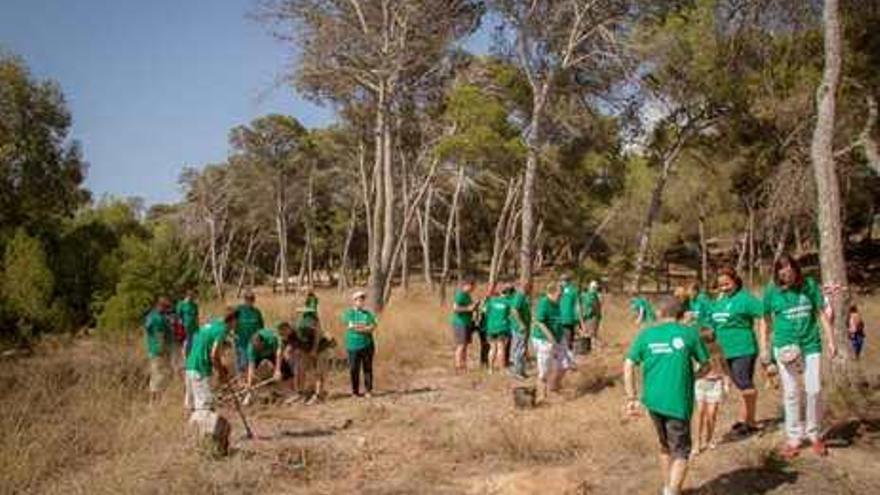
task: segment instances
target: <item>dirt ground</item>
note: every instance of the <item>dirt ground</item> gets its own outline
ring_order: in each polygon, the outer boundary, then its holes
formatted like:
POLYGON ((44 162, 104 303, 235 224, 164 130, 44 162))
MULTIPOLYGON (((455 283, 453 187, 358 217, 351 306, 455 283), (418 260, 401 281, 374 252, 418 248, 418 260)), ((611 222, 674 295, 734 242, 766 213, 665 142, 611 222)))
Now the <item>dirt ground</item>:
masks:
MULTIPOLYGON (((258 440, 236 442, 237 455, 264 458, 283 492, 405 494, 405 493, 536 494, 551 489, 557 493, 659 493, 660 485, 656 441, 648 418, 624 419, 621 413, 623 391, 619 370, 626 346, 636 330, 627 322, 623 301, 613 297, 608 302, 604 327, 606 346, 578 359, 578 369, 567 377, 563 395, 533 410, 519 410, 513 407, 512 388, 523 384, 504 374, 489 375, 471 362, 473 370, 463 377, 450 373, 451 351, 440 307, 433 310, 419 306, 434 306, 436 303, 415 299, 407 301, 407 320, 419 314, 417 322, 389 318, 389 325, 402 325, 407 329, 389 337, 377 336, 379 349, 377 393, 372 399, 350 398, 346 373, 334 372, 327 402, 312 406, 259 405, 250 409, 258 440), (421 339, 426 344, 415 357, 416 363, 382 352, 385 338, 421 339)), ((833 442, 843 447, 833 448, 828 458, 816 458, 807 451, 791 464, 782 463, 773 453, 781 441, 779 391, 761 386, 760 417, 768 423, 764 433, 740 442, 723 442, 693 462, 688 484, 692 494, 822 493, 822 494, 880 493, 880 472, 876 454, 880 453, 880 434, 877 423, 858 425, 833 442)), ((734 421, 739 400, 736 396, 727 397, 719 420, 720 438, 734 421)))
MULTIPOLYGON (((194 449, 183 434, 182 384, 177 380, 159 404, 147 405, 145 360, 139 335, 126 342, 99 342, 95 337, 45 346, 35 357, 0 364, 0 493, 164 494, 168 493, 451 494, 657 494, 661 489, 655 437, 648 417, 624 419, 620 371, 625 348, 636 333, 622 296, 608 296, 602 334, 606 345, 579 359, 578 369, 567 377, 562 395, 530 411, 513 408, 512 388, 523 384, 504 374, 490 375, 474 366, 467 375, 453 375, 448 310, 433 298, 415 291, 409 297, 397 297, 382 315, 377 333, 376 393, 372 399, 351 398, 345 370, 331 372, 327 400, 317 405, 284 405, 285 387, 267 390, 245 411, 258 438, 245 440, 239 418, 229 406, 220 410, 233 424, 231 456, 211 460, 194 449)), ((807 452, 788 465, 772 454, 781 441, 779 391, 768 389, 760 379, 759 416, 768 423, 764 433, 739 442, 725 442, 694 460, 687 485, 691 494, 880 494, 880 414, 876 390, 845 397, 827 393, 833 437, 830 456, 818 459, 807 452)), ((863 369, 868 376, 878 376, 880 357, 872 330, 880 319, 880 301, 865 300, 869 334, 863 369)), ((321 292, 321 316, 327 331, 340 338, 343 326, 337 320, 346 299, 334 291, 321 292)), ((270 323, 289 316, 298 301, 259 293, 257 302, 270 323)), ((719 438, 734 422, 739 398, 727 397, 719 422, 719 438)), ((204 315, 218 314, 220 306, 205 304, 204 315)))

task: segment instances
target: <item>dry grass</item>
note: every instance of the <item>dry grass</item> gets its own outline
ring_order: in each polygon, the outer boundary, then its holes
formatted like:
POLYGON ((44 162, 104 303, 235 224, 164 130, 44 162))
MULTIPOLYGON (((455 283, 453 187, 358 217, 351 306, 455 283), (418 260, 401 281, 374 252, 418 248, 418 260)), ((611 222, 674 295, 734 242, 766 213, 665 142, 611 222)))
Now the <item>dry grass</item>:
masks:
MULTIPOLYGON (((609 297, 603 331, 606 346, 583 361, 578 372, 567 378, 564 396, 532 411, 514 411, 510 390, 514 383, 505 375, 490 376, 476 370, 463 377, 450 374, 451 349, 446 310, 432 298, 416 289, 408 298, 395 299, 383 315, 377 333, 376 384, 380 396, 368 402, 338 395, 348 389, 346 373, 334 372, 329 383, 334 399, 315 407, 254 406, 249 413, 255 429, 267 439, 243 443, 237 417, 225 410, 233 424, 234 454, 227 459, 213 460, 201 456, 184 440, 181 383, 175 382, 160 404, 147 405, 145 361, 139 337, 120 343, 89 340, 44 342, 34 358, 0 362, 0 493, 384 493, 535 493, 553 485, 559 493, 646 493, 658 487, 655 438, 649 420, 621 420, 620 360, 634 333, 623 297, 609 297), (324 432, 313 436, 283 434, 290 431, 324 432)), ((700 457, 694 465, 692 480, 699 493, 750 493, 729 490, 730 484, 759 487, 758 479, 769 478, 780 482, 756 493, 838 493, 820 477, 803 476, 792 483, 770 454, 780 438, 778 431, 753 441, 721 447, 717 453, 700 457)), ((880 303, 863 300, 869 335, 863 368, 876 374, 880 357, 875 329, 880 321, 880 303)), ((326 330, 342 341, 342 326, 338 318, 348 299, 334 291, 322 291, 320 311, 326 330)), ((269 322, 291 318, 300 301, 259 292, 257 302, 269 322)), ((778 403, 778 391, 761 392, 761 416, 774 416, 778 403)), ((723 406, 720 429, 724 430, 734 420, 736 401, 723 406)), ((865 462, 860 450, 849 449, 846 462, 865 462)), ((205 304, 205 316, 221 313, 222 304, 205 304)), ((827 472, 811 464, 794 468, 827 472)), ((860 486, 871 487, 876 478, 867 477, 860 486)))

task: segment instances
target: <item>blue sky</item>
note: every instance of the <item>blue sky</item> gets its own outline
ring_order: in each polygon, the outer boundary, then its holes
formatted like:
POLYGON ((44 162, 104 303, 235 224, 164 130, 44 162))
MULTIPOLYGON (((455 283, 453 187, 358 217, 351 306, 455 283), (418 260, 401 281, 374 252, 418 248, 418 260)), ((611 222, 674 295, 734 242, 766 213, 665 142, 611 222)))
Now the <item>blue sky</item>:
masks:
POLYGON ((228 155, 227 134, 232 127, 269 112, 285 112, 295 116, 308 126, 318 126, 333 121, 333 112, 301 100, 287 87, 279 87, 277 80, 290 60, 290 49, 273 40, 262 26, 246 17, 254 0, 2 0, 0 11, 0 46, 23 57, 37 77, 54 79, 61 84, 74 118, 73 137, 81 141, 90 166, 86 186, 97 195, 141 196, 149 203, 173 201, 181 197, 176 179, 183 167, 221 161, 228 155))
MULTIPOLYGON (((148 204, 175 201, 181 197, 177 179, 183 166, 196 166, 224 160, 228 154, 227 135, 231 128, 269 112, 292 114, 308 127, 323 126, 334 120, 333 110, 311 104, 276 82, 292 60, 292 50, 272 39, 263 26, 245 16, 256 3, 252 0, 0 0, 0 47, 24 57, 36 77, 54 79, 61 84, 74 118, 72 137, 81 141, 89 168, 86 185, 98 197, 107 195, 144 197, 148 204)), ((480 33, 467 44, 471 48, 489 46, 487 33, 480 33)))

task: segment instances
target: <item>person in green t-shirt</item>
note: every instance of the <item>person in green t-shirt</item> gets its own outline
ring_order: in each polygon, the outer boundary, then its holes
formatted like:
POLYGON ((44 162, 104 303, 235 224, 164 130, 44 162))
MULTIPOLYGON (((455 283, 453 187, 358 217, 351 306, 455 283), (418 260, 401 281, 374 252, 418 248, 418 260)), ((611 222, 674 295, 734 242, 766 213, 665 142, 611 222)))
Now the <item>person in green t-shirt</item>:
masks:
POLYGON ((277 381, 283 378, 282 348, 279 336, 277 332, 270 328, 264 328, 259 330, 252 336, 247 348, 246 353, 248 364, 247 378, 246 385, 249 389, 253 387, 257 370, 262 362, 269 362, 273 369, 273 378, 277 381))
POLYGON ((638 296, 631 299, 630 304, 630 310, 636 316, 635 323, 640 326, 646 324, 654 323, 656 320, 656 315, 653 307, 649 300, 643 296, 638 296))
POLYGON ((718 343, 726 360, 730 378, 741 394, 742 402, 738 422, 733 425, 731 432, 734 438, 741 438, 758 431, 756 419, 757 399, 758 393, 753 380, 758 351, 757 342, 753 328, 755 321, 760 321, 763 315, 763 306, 744 286, 734 267, 723 267, 717 274, 718 297, 705 311, 703 320, 713 329, 718 343))
POLYGON ((307 291, 304 303, 304 308, 309 308, 317 312, 319 303, 319 299, 311 288, 307 291))
POLYGON ((528 295, 530 291, 526 282, 520 281, 515 287, 511 283, 507 296, 510 306, 513 310, 513 315, 510 349, 511 374, 517 379, 526 379, 526 354, 528 343, 529 327, 531 323, 531 304, 528 295))
POLYGON ((685 321, 694 325, 699 329, 706 328, 712 328, 708 320, 709 312, 711 308, 712 301, 708 294, 702 288, 700 282, 694 281, 685 287, 684 293, 687 300, 685 317, 685 321))
POLYGON ((702 376, 708 368, 709 353, 696 328, 680 323, 684 315, 684 306, 679 299, 669 296, 662 301, 661 310, 662 319, 656 324, 647 327, 641 331, 631 345, 624 363, 624 382, 627 401, 625 410, 628 415, 638 415, 639 409, 635 383, 635 366, 641 366, 643 371, 643 387, 641 402, 648 411, 657 431, 661 446, 661 466, 665 483, 664 493, 680 494, 683 485, 691 450, 691 417, 693 409, 695 376, 702 376), (698 371, 694 371, 695 363, 699 364, 698 371))
POLYGON ((489 373, 506 368, 507 358, 507 347, 515 315, 509 299, 505 293, 509 284, 503 282, 498 284, 497 289, 486 301, 485 306, 486 332, 490 343, 489 358, 489 373))
POLYGON ((221 382, 225 381, 228 374, 222 362, 222 354, 227 341, 227 336, 236 329, 236 312, 230 308, 226 312, 223 319, 215 319, 202 326, 194 335, 192 347, 185 364, 185 387, 186 391, 185 404, 186 408, 192 412, 206 410, 210 410, 213 406, 213 393, 211 389, 211 375, 216 372, 219 376, 221 382))
POLYGON ((601 299, 598 282, 594 280, 590 282, 587 290, 581 292, 578 305, 580 322, 581 333, 586 337, 591 339, 598 344, 598 336, 602 315, 601 299))
POLYGON ((547 286, 544 294, 539 299, 532 320, 531 341, 536 353, 537 375, 537 387, 539 399, 547 399, 550 393, 559 391, 568 365, 565 355, 566 350, 563 344, 563 329, 559 317, 560 312, 559 303, 561 296, 561 289, 560 284, 551 282, 547 286))
POLYGON ((167 315, 171 308, 170 300, 166 297, 162 296, 157 299, 156 305, 146 314, 144 325, 145 333, 145 345, 149 361, 149 388, 151 402, 158 399, 166 384, 170 366, 171 343, 173 338, 171 329, 167 315))
POLYGON ((186 333, 186 337, 184 343, 184 360, 188 355, 192 345, 193 334, 199 329, 199 307, 195 300, 195 295, 193 290, 187 290, 185 297, 176 303, 175 312, 180 319, 186 333))
POLYGON ((352 296, 353 306, 344 311, 341 319, 346 328, 345 337, 345 342, 349 363, 352 394, 356 397, 360 397, 360 374, 363 369, 364 377, 365 397, 371 397, 373 386, 373 359, 375 351, 374 334, 377 324, 376 316, 370 311, 365 309, 366 293, 362 291, 357 291, 352 296))
POLYGON ((453 304, 451 318, 451 323, 453 331, 453 340, 455 345, 454 358, 454 366, 457 373, 465 373, 467 370, 467 354, 468 346, 471 341, 471 336, 474 329, 474 311, 477 309, 478 303, 474 301, 472 295, 474 284, 472 280, 466 279, 455 293, 453 300, 453 304))
POLYGON ((787 460, 797 456, 804 440, 810 440, 814 453, 824 455, 828 452, 820 434, 822 418, 821 397, 821 376, 820 372, 822 341, 820 326, 824 332, 826 350, 830 358, 835 358, 837 351, 832 325, 824 309, 825 301, 822 292, 815 280, 811 278, 804 278, 798 262, 789 255, 784 255, 774 265, 774 281, 767 286, 763 295, 764 320, 759 327, 762 363, 769 365, 771 361, 770 348, 779 366, 782 384, 786 431, 788 439, 780 454, 787 460), (806 402, 806 427, 801 419, 800 408, 800 384, 802 380, 806 402), (772 332, 772 344, 768 340, 768 325, 772 332))
POLYGON ((249 290, 244 295, 243 303, 236 307, 237 329, 235 335, 236 365, 236 370, 239 375, 243 375, 246 372, 248 364, 247 357, 247 348, 253 335, 258 331, 265 326, 262 314, 259 309, 255 306, 255 296, 253 292, 249 290))
POLYGON ((570 274, 563 274, 560 278, 561 292, 559 303, 559 320, 563 333, 563 337, 560 343, 565 350, 565 358, 567 361, 567 368, 571 369, 575 369, 575 362, 573 348, 576 330, 580 322, 579 317, 579 290, 577 285, 572 281, 570 274))

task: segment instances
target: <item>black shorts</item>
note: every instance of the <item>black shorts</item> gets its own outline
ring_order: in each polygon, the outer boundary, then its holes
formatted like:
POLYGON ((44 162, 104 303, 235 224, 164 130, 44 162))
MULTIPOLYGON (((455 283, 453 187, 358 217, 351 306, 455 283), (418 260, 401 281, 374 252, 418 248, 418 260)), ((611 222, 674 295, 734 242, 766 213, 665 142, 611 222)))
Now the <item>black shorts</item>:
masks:
POLYGON ((730 377, 738 390, 749 390, 754 389, 754 384, 753 379, 756 362, 756 355, 749 355, 728 359, 726 360, 730 371, 730 377))
POLYGON ((471 325, 453 325, 453 337, 455 345, 465 345, 471 343, 471 335, 473 330, 471 325))
POLYGON ((651 411, 649 411, 652 420, 658 435, 661 451, 675 459, 689 459, 691 452, 691 442, 690 421, 670 417, 651 411))

